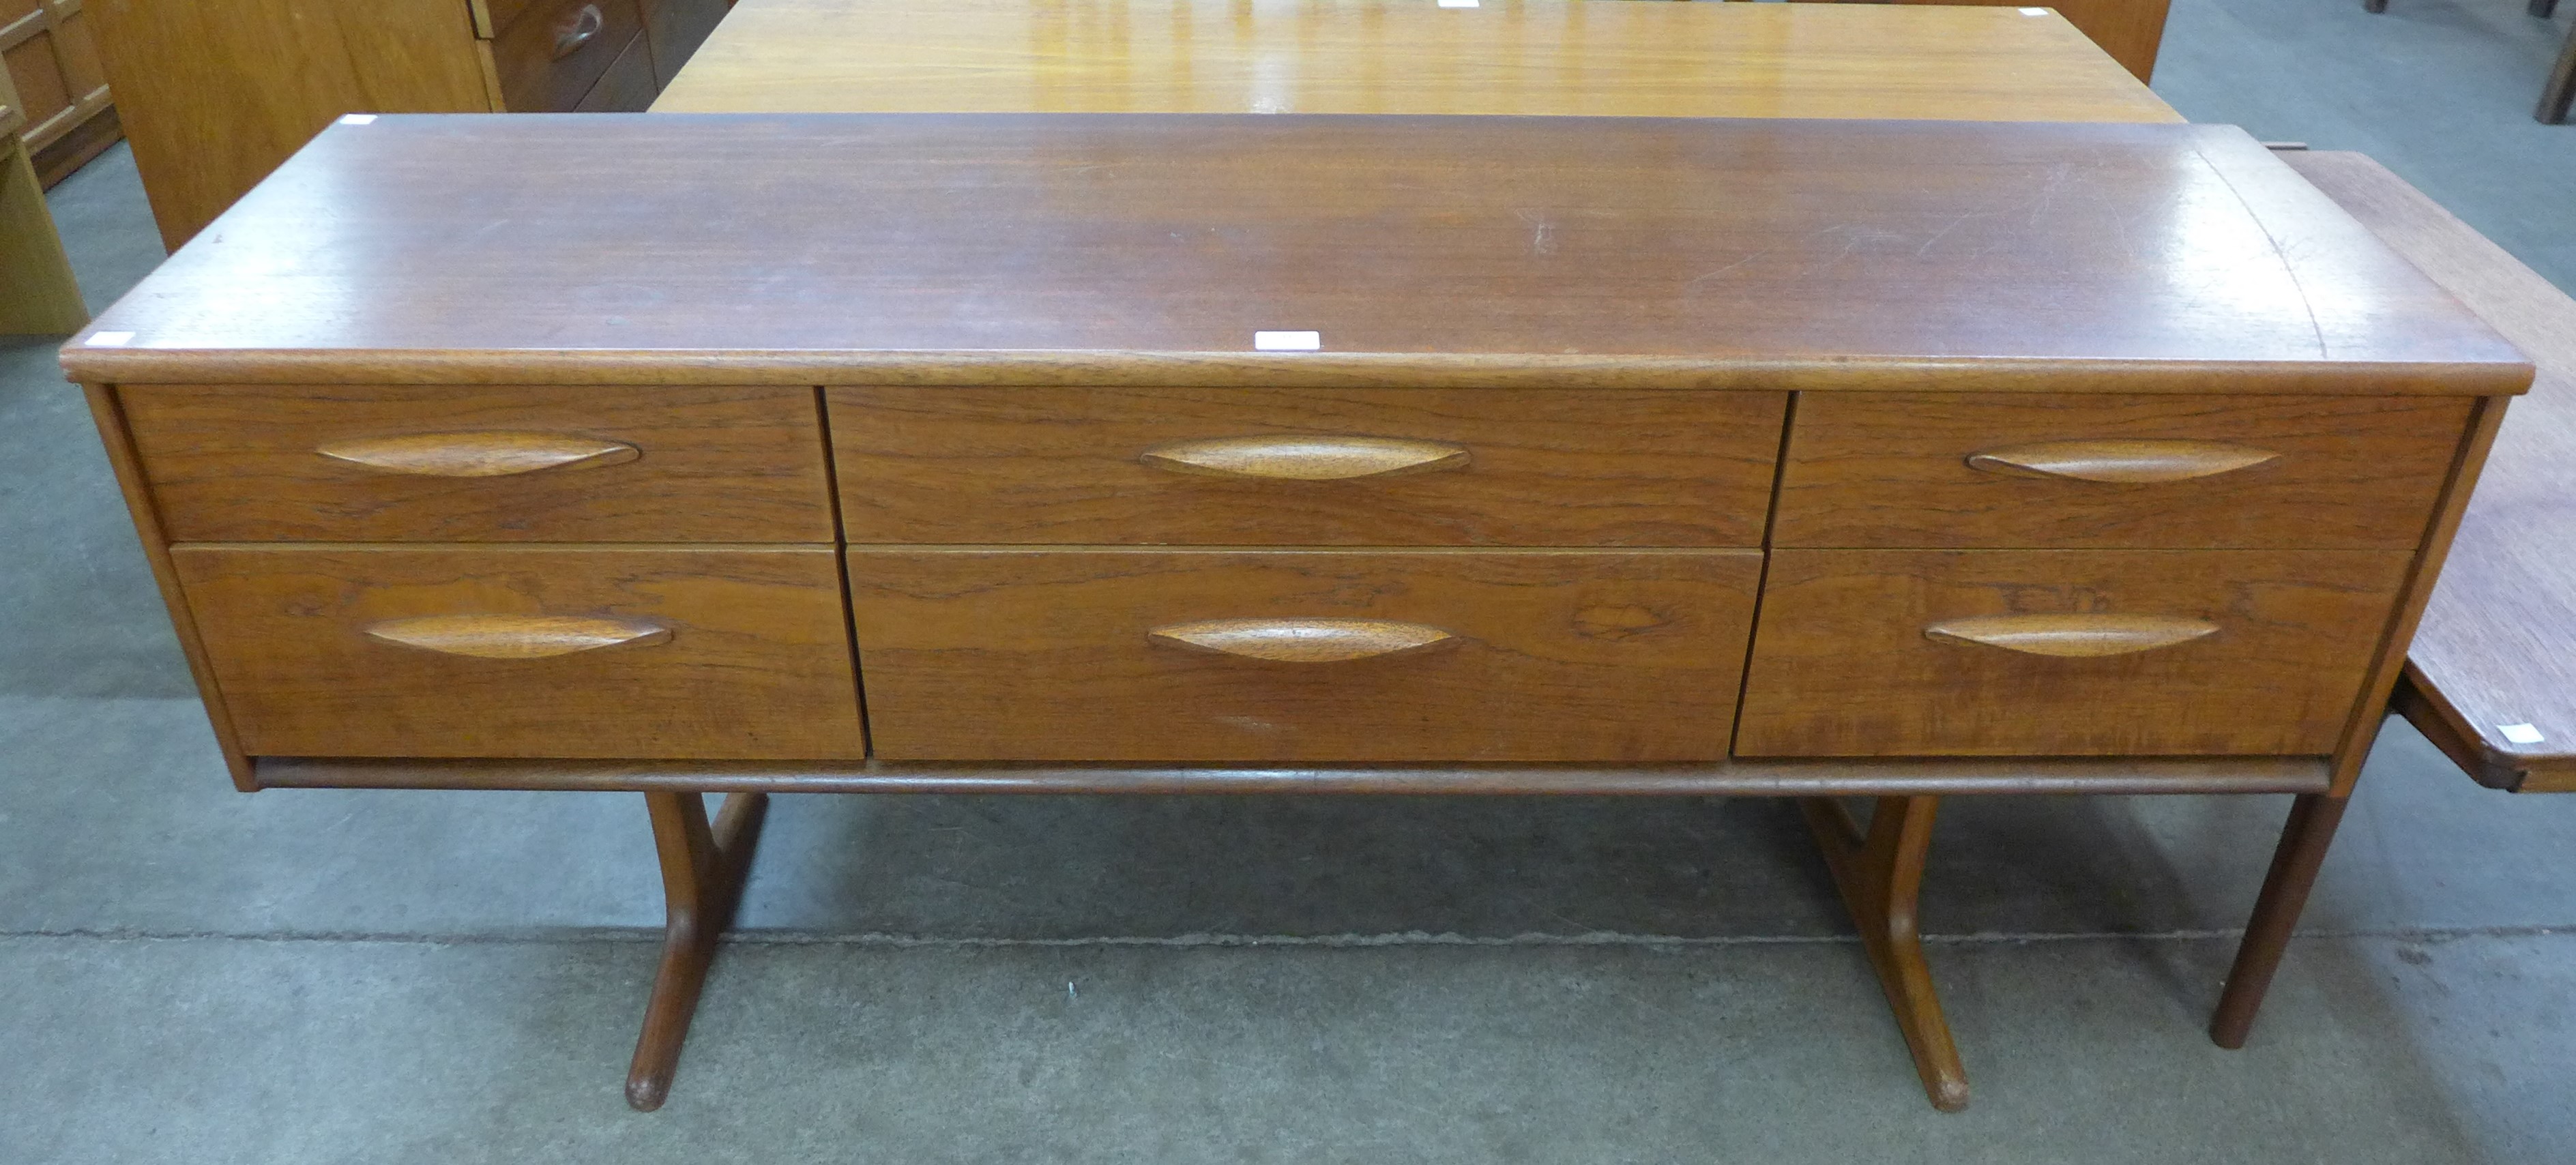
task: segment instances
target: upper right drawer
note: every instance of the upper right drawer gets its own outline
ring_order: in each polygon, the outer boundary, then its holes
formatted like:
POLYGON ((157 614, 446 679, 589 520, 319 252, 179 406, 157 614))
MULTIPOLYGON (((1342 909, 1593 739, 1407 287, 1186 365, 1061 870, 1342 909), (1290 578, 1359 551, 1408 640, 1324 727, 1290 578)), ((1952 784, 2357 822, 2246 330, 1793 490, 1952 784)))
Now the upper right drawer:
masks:
POLYGON ((2466 398, 2215 396, 2095 396, 1806 393, 1797 401, 1773 530, 1773 545, 1824 548, 2410 548, 2420 543, 2473 404, 2466 398))

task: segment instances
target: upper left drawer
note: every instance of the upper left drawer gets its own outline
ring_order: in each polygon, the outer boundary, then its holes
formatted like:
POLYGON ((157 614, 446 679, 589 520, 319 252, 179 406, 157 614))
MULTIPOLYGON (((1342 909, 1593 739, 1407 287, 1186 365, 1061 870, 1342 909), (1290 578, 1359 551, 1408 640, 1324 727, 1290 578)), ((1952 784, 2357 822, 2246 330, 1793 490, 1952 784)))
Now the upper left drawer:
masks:
POLYGON ((173 541, 716 542, 829 542, 835 539, 817 394, 802 388, 323 386, 124 386, 118 392, 166 531, 173 541))

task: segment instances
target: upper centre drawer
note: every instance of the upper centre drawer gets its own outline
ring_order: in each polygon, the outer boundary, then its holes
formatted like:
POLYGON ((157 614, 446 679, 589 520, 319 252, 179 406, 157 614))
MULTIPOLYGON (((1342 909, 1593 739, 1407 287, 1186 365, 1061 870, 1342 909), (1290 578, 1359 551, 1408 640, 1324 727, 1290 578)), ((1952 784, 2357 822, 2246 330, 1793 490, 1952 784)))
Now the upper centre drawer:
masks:
POLYGON ((1761 542, 1787 398, 1782 393, 1455 389, 1342 390, 856 387, 827 389, 845 532, 851 543, 1753 547, 1761 542))
POLYGON ((1774 545, 1819 548, 2412 548, 2421 541, 2468 420, 2467 398, 2112 396, 1808 393, 1800 399, 1783 469, 1774 545))
POLYGON ((820 417, 812 389, 366 386, 125 386, 119 396, 168 535, 174 541, 382 541, 831 542, 834 534, 820 417))

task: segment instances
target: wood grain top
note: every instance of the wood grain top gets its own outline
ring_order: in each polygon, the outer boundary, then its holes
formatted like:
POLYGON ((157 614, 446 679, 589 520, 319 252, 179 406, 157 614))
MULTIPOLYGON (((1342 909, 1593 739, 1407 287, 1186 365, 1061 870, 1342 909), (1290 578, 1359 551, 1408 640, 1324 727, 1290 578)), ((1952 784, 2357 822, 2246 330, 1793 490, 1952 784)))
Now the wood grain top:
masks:
POLYGON ((2519 787, 2576 789, 2576 371, 2576 301, 2375 162, 2355 152, 2286 154, 2289 162, 2532 355, 2540 373, 2532 391, 2509 409, 2452 544, 2449 556, 2409 651, 2408 679, 2483 756, 2459 759, 2514 773, 2519 787))
POLYGON ((1291 4, 1193 0, 741 0, 653 107, 670 112, 1125 112, 1614 115, 2179 122, 2180 116, 2055 11, 2028 16, 2013 8, 1633 3, 1485 0, 1476 8, 1442 9, 1429 0, 1304 0, 1291 4))
POLYGON ((2241 131, 2211 126, 1607 118, 896 114, 890 115, 393 116, 331 128, 65 348, 75 377, 107 382, 1028 383, 1844 388, 2209 392, 2216 373, 2236 392, 2519 392, 2530 372, 2512 348, 2241 131), (1262 331, 1317 332, 1316 351, 1258 351, 1262 331))

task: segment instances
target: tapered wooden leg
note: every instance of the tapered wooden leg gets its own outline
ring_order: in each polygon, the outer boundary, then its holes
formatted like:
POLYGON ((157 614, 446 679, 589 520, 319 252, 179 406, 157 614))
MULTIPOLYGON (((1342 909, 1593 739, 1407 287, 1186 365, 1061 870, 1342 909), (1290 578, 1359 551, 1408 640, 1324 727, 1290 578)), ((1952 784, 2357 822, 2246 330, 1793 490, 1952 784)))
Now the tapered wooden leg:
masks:
POLYGON ((1965 1074, 1928 973, 1918 930, 1917 905, 1938 797, 1880 797, 1865 835, 1840 801, 1827 798, 1803 798, 1802 807, 1907 1042, 1931 1104, 1950 1113, 1966 1107, 1970 1094, 1965 1074))
POLYGON ((2299 796, 2294 803, 2211 1024, 2210 1036, 2221 1048, 2242 1048, 2323 862, 2347 803, 2345 798, 2316 794, 2299 796))
POLYGON ((2568 120, 2572 105, 2576 105, 2576 28, 2571 28, 2568 38, 2552 70, 2535 113, 2536 119, 2545 124, 2563 124, 2568 120))
POLYGON ((736 793, 727 797, 711 829, 701 794, 648 792, 647 798, 666 895, 668 934, 625 1089, 630 1105, 640 1111, 653 1111, 663 1104, 719 937, 730 923, 765 812, 764 793, 736 793))

